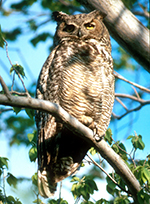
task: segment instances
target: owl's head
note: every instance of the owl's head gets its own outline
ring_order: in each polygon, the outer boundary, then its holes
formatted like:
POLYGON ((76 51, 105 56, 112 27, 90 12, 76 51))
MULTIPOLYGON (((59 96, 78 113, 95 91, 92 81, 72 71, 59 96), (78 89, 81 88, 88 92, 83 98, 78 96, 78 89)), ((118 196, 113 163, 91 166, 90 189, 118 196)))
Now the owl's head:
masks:
POLYGON ((57 11, 53 12, 52 17, 57 23, 57 27, 54 39, 54 46, 56 46, 61 40, 70 39, 74 40, 78 38, 83 39, 81 40, 91 39, 91 38, 99 40, 102 36, 108 33, 107 30, 102 21, 106 14, 100 12, 100 11, 95 10, 87 14, 68 15, 65 13, 57 11))

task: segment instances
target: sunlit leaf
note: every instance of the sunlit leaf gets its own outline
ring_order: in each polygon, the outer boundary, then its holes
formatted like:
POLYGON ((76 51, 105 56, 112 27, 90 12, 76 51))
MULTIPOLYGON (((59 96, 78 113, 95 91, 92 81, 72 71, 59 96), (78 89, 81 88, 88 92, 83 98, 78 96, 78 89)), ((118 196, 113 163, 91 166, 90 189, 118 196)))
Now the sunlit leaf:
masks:
POLYGON ((36 172, 32 177, 32 183, 36 186, 38 186, 38 177, 36 172))
POLYGON ((32 133, 33 134, 29 133, 27 136, 29 140, 30 143, 34 138, 34 134, 32 133))
POLYGON ((37 156, 37 148, 35 146, 31 147, 31 149, 29 151, 29 157, 31 162, 36 160, 37 156))
POLYGON ((108 142, 111 146, 112 142, 112 132, 110 128, 108 129, 107 130, 104 138, 107 142, 108 140, 108 142))
POLYGON ((91 147, 89 151, 91 155, 95 155, 97 152, 95 148, 93 147, 91 147))
POLYGON ((77 181, 81 181, 80 180, 78 177, 74 176, 73 176, 71 180, 71 182, 77 181))

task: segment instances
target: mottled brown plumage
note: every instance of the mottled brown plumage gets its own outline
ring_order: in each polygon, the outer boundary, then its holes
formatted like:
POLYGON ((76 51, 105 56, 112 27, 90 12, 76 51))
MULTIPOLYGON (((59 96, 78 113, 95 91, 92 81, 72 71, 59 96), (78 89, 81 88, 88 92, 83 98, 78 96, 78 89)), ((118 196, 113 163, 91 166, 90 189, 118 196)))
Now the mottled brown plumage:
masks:
MULTIPOLYGON (((47 100, 58 104, 70 114, 75 117, 84 124, 97 132, 99 138, 105 135, 105 132, 109 124, 114 100, 114 88, 113 61, 111 55, 111 46, 108 32, 102 21, 105 16, 98 11, 94 11, 88 14, 71 15, 71 16, 61 12, 54 12, 52 16, 57 23, 58 24, 54 38, 54 48, 44 64, 38 79, 36 98, 47 100)), ((37 111, 36 116, 36 122, 38 130, 38 182, 40 194, 44 197, 49 197, 54 194, 58 182, 69 176, 76 171, 89 148, 90 148, 89 144, 84 141, 49 114, 37 111)))

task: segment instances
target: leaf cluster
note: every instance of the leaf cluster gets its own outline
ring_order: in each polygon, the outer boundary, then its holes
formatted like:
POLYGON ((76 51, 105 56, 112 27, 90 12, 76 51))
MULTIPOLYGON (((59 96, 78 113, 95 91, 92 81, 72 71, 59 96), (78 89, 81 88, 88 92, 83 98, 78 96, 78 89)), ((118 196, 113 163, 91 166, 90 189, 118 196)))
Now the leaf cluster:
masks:
POLYGON ((32 134, 30 133, 27 135, 30 143, 32 146, 29 151, 29 157, 31 162, 35 162, 35 161, 37 157, 37 149, 36 140, 37 132, 34 130, 32 134))
POLYGON ((1 201, 7 204, 21 204, 21 203, 18 198, 14 198, 13 196, 6 196, 5 189, 5 183, 6 181, 9 185, 14 187, 15 189, 17 186, 18 179, 15 176, 9 172, 8 171, 8 160, 9 162, 8 158, 4 157, 0 157, 0 180, 3 181, 3 186, 0 187, 3 189, 0 189, 0 201, 1 201), (4 171, 7 170, 7 175, 4 175, 4 171))
POLYGON ((87 201, 89 200, 91 194, 92 195, 94 192, 95 189, 97 191, 98 190, 97 186, 95 182, 91 177, 87 176, 82 177, 81 179, 75 176, 74 176, 71 181, 71 182, 75 182, 72 186, 71 191, 75 199, 76 199, 81 196, 87 201))

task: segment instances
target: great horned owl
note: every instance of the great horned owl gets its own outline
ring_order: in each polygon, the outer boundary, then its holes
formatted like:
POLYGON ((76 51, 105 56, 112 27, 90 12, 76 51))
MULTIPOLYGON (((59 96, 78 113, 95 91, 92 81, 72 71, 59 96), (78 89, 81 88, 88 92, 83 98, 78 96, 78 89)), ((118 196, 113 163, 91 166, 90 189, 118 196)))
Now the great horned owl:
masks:
MULTIPOLYGON (((54 39, 54 48, 44 64, 39 76, 37 87, 36 96, 39 99, 47 100, 58 104, 71 115, 75 117, 85 125, 94 130, 96 129, 97 134, 101 137, 104 135, 109 123, 111 115, 114 99, 114 88, 113 61, 111 55, 111 47, 109 34, 105 26, 102 21, 105 16, 98 11, 94 11, 88 14, 68 15, 62 12, 53 12, 52 17, 57 23, 57 27, 54 39)), ((36 121, 38 132, 38 185, 40 194, 44 197, 51 197, 54 193, 58 182, 69 176, 76 171, 85 155, 90 147, 88 143, 79 137, 73 132, 65 127, 66 126, 49 114, 37 110, 36 117, 36 121)))

